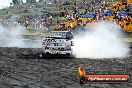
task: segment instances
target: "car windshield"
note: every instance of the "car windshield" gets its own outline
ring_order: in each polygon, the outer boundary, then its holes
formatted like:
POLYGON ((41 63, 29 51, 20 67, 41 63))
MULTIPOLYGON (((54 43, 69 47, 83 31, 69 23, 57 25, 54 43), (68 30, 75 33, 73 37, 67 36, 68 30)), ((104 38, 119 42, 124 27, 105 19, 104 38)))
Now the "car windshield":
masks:
POLYGON ((65 38, 73 38, 73 34, 70 32, 66 32, 68 31, 64 32, 52 32, 48 35, 50 35, 50 37, 54 37, 65 38))
POLYGON ((65 38, 66 36, 66 32, 54 32, 51 34, 55 37, 61 37, 65 38))

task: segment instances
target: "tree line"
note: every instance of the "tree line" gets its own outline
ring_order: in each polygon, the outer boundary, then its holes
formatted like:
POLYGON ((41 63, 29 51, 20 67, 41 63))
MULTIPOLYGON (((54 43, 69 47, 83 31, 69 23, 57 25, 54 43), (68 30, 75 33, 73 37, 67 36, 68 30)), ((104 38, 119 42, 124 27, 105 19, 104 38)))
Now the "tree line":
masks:
MULTIPOLYGON (((14 5, 19 4, 23 4, 23 0, 12 0, 12 4, 14 5)), ((26 3, 35 3, 37 1, 35 0, 26 0, 26 3)), ((41 1, 43 0, 38 0, 41 1)))

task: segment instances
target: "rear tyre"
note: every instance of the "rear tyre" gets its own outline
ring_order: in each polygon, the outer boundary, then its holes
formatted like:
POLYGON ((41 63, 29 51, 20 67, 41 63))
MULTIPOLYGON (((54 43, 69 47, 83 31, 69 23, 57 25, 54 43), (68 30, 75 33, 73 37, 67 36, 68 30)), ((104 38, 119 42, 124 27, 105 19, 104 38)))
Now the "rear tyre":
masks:
POLYGON ((70 53, 66 53, 67 56, 70 56, 70 53))
POLYGON ((46 54, 44 53, 42 53, 42 58, 45 58, 46 54))

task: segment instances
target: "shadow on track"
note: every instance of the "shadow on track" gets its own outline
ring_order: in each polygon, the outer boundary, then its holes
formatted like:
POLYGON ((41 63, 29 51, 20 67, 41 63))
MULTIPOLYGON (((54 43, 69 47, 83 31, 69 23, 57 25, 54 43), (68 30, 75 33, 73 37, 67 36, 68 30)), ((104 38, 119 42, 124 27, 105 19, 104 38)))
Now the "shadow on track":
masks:
POLYGON ((74 59, 76 58, 72 55, 68 55, 56 54, 48 54, 50 55, 43 54, 42 57, 44 59, 74 59))
POLYGON ((62 55, 58 54, 50 55, 52 54, 48 55, 44 54, 42 56, 42 53, 27 53, 29 54, 18 53, 17 56, 17 58, 22 59, 75 59, 75 57, 71 55, 62 55))

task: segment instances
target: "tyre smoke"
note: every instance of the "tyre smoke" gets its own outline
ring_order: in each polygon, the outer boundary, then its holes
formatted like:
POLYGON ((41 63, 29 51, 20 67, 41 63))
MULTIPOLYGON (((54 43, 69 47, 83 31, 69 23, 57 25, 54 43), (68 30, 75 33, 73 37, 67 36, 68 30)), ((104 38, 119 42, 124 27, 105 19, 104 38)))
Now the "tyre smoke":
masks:
POLYGON ((121 33, 121 29, 116 23, 106 21, 102 21, 93 23, 92 24, 89 28, 88 26, 86 32, 80 33, 80 34, 75 36, 75 45, 73 49, 74 55, 78 58, 117 58, 126 57, 128 55, 129 51, 129 46, 125 43, 122 41, 123 35, 122 31, 121 33))
POLYGON ((0 47, 11 47, 26 48, 40 48, 41 46, 41 42, 35 41, 31 39, 25 39, 23 35, 25 33, 27 33, 27 29, 26 31, 25 27, 19 25, 14 27, 5 27, 2 25, 0 25, 0 36, 1 34, 0 41, 0 47))

